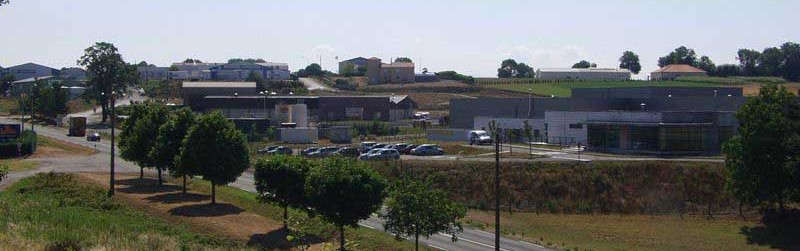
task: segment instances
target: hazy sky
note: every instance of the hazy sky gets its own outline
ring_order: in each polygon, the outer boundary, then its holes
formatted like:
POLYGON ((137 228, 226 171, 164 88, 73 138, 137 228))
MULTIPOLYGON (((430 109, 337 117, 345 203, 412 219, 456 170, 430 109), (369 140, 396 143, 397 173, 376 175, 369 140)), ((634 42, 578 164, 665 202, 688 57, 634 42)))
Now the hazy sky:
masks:
POLYGON ((800 42, 800 0, 777 1, 696 1, 621 1, 458 1, 414 0, 394 1, 366 0, 362 1, 172 0, 101 1, 97 0, 11 0, 10 4, 0 7, 0 66, 34 62, 58 68, 73 66, 85 48, 97 41, 114 42, 129 63, 143 60, 162 66, 190 57, 209 62, 225 61, 232 57, 250 57, 288 63, 293 71, 321 58, 323 68, 336 72, 335 56, 344 59, 359 56, 377 56, 387 61, 392 57, 407 56, 416 62, 418 71, 423 67, 434 71, 453 70, 476 76, 494 76, 501 60, 510 57, 538 68, 568 67, 582 59, 595 62, 601 67, 616 67, 623 51, 631 50, 640 55, 644 73, 655 70, 658 57, 683 44, 710 58, 717 64, 735 62, 735 51, 742 47, 760 49, 789 41, 800 42))

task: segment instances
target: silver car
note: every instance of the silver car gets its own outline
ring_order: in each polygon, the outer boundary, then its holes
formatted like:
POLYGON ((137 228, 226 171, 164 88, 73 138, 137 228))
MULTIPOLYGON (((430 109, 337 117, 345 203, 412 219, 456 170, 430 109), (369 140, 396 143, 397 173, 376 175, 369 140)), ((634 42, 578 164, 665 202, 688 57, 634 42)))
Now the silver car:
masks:
POLYGON ((444 153, 443 149, 438 147, 438 145, 432 144, 423 144, 411 150, 411 154, 416 155, 424 156, 439 155, 443 155, 444 153))
POLYGON ((397 150, 393 149, 387 149, 383 148, 385 149, 377 149, 378 151, 366 157, 366 160, 396 160, 400 158, 400 154, 397 150))

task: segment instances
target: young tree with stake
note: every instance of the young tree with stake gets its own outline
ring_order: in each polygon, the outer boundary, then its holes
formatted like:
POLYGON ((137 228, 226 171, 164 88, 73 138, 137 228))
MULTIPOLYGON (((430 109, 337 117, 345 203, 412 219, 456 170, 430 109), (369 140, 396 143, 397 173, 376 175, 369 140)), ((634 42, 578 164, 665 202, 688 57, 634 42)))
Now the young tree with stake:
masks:
POLYGON ((274 203, 284 208, 284 228, 288 229, 287 223, 288 217, 288 207, 291 207, 305 210, 306 203, 305 192, 305 181, 309 171, 314 164, 304 158, 297 156, 291 156, 277 155, 269 158, 261 159, 257 160, 254 166, 255 170, 254 176, 256 189, 261 201, 274 203))
POLYGON ((177 159, 182 142, 191 126, 195 123, 195 117, 189 108, 183 108, 172 113, 164 124, 159 127, 154 145, 149 152, 148 156, 155 166, 163 167, 169 171, 173 177, 183 177, 183 186, 182 193, 186 195, 186 180, 188 175, 193 175, 194 173, 190 166, 181 164, 177 159))

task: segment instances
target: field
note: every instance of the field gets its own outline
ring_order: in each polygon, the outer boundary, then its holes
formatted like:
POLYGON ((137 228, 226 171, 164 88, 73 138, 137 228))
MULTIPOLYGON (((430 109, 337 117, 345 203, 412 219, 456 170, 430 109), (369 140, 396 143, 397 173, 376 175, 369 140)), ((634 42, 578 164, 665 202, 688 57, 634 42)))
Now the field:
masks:
POLYGON ((537 83, 528 83, 524 84, 520 83, 510 84, 491 84, 483 85, 484 88, 492 88, 523 93, 529 93, 528 88, 532 89, 533 95, 542 96, 571 97, 571 88, 603 88, 626 87, 643 87, 647 86, 666 87, 711 87, 720 85, 709 83, 688 82, 680 81, 581 81, 579 82, 559 82, 537 83))
MULTIPOLYGON (((749 220, 743 220, 737 216, 720 216, 714 219, 707 219, 701 216, 652 215, 583 215, 520 213, 501 213, 502 233, 527 241, 559 249, 576 250, 770 250, 774 249, 793 250, 800 248, 800 230, 799 226, 766 225, 758 223, 755 216, 749 216, 749 220)), ((468 215, 468 225, 493 231, 494 212, 472 210, 468 215)))
POLYGON ((245 247, 231 241, 191 231, 188 226, 152 217, 112 199, 107 199, 105 189, 95 185, 89 185, 73 174, 54 174, 50 173, 24 179, 0 194, 0 250, 180 250, 240 249, 245 247))

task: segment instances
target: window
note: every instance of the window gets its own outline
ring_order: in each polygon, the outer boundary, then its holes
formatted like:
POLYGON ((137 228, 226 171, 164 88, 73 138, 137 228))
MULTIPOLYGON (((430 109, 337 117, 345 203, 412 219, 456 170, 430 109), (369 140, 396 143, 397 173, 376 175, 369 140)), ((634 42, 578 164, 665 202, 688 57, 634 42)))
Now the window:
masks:
POLYGON ((583 128, 583 124, 577 123, 579 124, 569 124, 569 128, 572 129, 581 129, 583 128))

